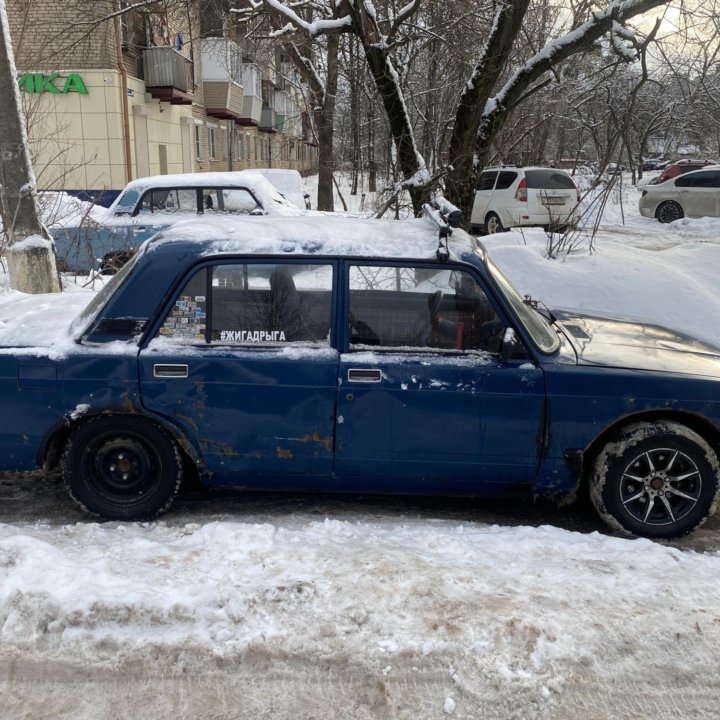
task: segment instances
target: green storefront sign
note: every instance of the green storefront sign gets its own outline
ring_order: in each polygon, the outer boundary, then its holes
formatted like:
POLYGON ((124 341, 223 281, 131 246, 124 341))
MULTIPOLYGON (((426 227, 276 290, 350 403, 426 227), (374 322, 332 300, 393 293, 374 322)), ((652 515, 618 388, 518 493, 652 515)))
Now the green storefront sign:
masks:
POLYGON ((76 74, 71 74, 65 77, 56 72, 49 75, 45 75, 40 73, 25 73, 21 75, 18 80, 19 88, 29 93, 40 93, 47 92, 55 94, 66 94, 70 92, 76 92, 80 94, 88 94, 88 91, 81 77, 76 74))

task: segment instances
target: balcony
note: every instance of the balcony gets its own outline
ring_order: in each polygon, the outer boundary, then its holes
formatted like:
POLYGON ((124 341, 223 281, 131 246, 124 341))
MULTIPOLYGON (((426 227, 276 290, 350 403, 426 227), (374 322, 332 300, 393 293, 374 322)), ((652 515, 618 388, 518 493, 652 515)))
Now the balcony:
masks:
POLYGON ((241 84, 244 90, 243 105, 240 117, 235 119, 236 124, 247 126, 259 126, 262 118, 262 109, 263 105, 262 96, 262 87, 261 72, 258 66, 252 63, 243 63, 241 66, 241 84))
POLYGON ((203 80, 203 94, 206 114, 215 118, 237 120, 243 117, 244 94, 242 86, 231 80, 224 81, 213 81, 203 80))
POLYGON ((192 63, 171 47, 159 46, 143 49, 143 57, 144 77, 147 92, 155 99, 173 104, 192 104, 194 98, 192 80, 192 63))
POLYGON ((277 115, 274 109, 269 107, 262 108, 261 120, 258 129, 259 131, 269 133, 275 133, 277 125, 277 115))
POLYGON ((200 42, 203 94, 206 115, 221 119, 236 119, 242 116, 244 93, 241 70, 241 51, 237 43, 227 38, 204 38, 200 42))

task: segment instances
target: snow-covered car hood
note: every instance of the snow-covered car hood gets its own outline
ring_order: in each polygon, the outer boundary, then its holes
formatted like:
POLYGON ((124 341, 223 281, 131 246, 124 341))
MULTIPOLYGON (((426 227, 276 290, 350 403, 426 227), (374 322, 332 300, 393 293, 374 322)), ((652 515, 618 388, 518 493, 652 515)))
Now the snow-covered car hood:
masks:
POLYGON ((695 375, 720 377, 720 348, 671 329, 643 322, 607 317, 583 315, 569 311, 553 311, 561 328, 571 342, 578 356, 578 364, 681 373, 695 375))

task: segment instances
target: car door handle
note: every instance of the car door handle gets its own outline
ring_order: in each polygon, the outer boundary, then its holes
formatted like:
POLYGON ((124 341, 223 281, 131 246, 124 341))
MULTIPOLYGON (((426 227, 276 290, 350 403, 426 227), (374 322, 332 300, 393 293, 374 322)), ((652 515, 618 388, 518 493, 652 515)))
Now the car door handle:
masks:
POLYGON ((361 369, 348 369, 348 381, 354 382, 377 383, 382 381, 382 371, 379 369, 368 369, 365 368, 361 369))
POLYGON ((188 378, 188 365, 178 364, 155 364, 153 367, 153 377, 160 377, 183 378, 188 378))

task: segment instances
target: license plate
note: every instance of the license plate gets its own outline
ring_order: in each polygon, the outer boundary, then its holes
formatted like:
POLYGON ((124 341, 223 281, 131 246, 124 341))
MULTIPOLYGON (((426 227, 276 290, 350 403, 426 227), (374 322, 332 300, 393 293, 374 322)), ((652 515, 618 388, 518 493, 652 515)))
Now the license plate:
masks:
POLYGON ((543 205, 561 205, 565 204, 565 198, 558 196, 545 196, 541 198, 543 205))

